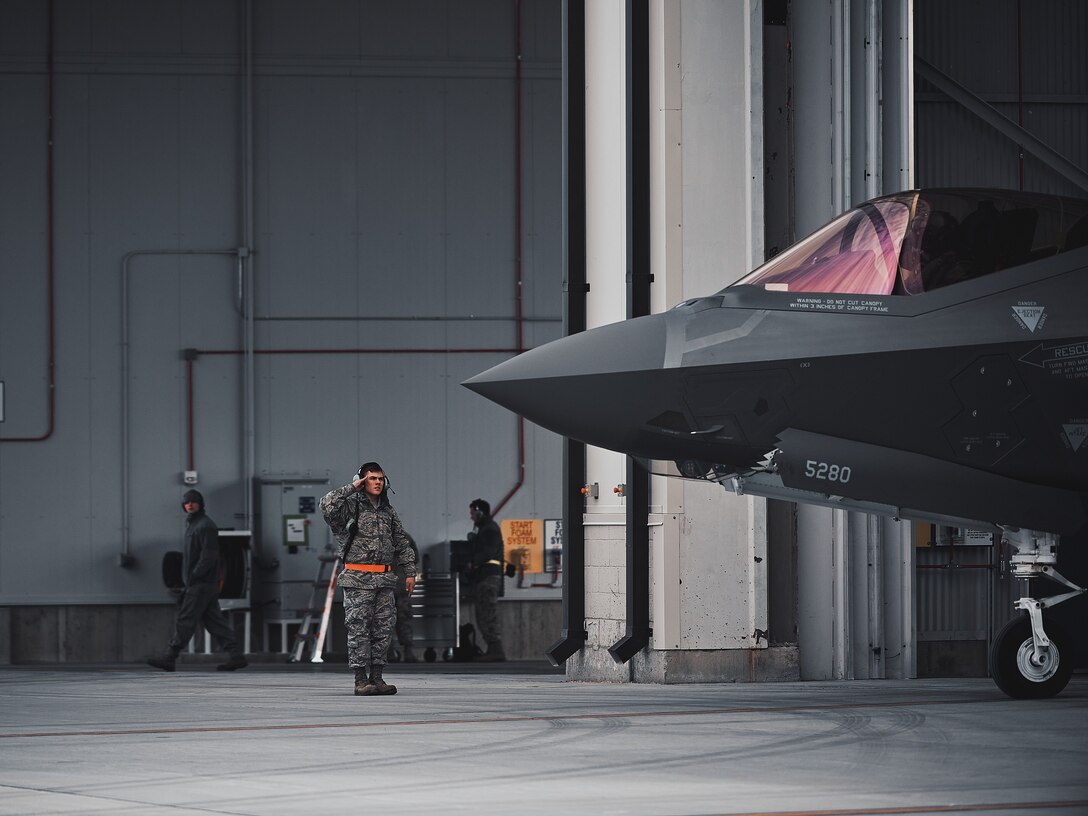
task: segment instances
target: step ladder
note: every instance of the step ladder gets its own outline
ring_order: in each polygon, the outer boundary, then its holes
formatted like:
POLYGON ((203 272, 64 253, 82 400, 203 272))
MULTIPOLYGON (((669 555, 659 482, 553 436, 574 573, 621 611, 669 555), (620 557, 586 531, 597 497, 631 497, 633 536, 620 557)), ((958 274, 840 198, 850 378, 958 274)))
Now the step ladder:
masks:
POLYGON ((312 643, 311 663, 323 663, 322 654, 330 620, 331 611, 336 588, 336 580, 339 574, 340 557, 327 552, 318 555, 318 569, 316 578, 312 585, 312 591, 288 659, 289 663, 301 662, 307 643, 312 643), (316 635, 311 631, 316 621, 319 625, 316 635))

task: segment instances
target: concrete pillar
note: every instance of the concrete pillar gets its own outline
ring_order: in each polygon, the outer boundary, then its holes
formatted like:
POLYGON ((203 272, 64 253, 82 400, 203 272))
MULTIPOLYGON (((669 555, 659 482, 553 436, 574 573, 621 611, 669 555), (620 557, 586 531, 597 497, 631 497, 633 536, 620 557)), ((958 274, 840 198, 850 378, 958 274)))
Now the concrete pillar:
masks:
MULTIPOLYGON (((690 296, 709 294, 739 278, 763 260, 762 185, 762 7, 756 0, 654 0, 651 4, 651 136, 653 308, 659 312, 690 296)), ((587 449, 587 482, 597 485, 597 496, 588 498, 585 515, 588 643, 568 664, 568 674, 579 679, 657 681, 753 679, 765 669, 749 654, 766 650, 767 609, 766 507, 764 499, 732 496, 716 485, 653 477, 650 524, 652 646, 622 667, 605 650, 625 633, 624 503, 612 490, 624 480, 624 459, 616 453, 587 449)), ((588 323, 592 327, 624 318, 625 220, 624 3, 617 1, 586 4, 587 233, 588 323)))

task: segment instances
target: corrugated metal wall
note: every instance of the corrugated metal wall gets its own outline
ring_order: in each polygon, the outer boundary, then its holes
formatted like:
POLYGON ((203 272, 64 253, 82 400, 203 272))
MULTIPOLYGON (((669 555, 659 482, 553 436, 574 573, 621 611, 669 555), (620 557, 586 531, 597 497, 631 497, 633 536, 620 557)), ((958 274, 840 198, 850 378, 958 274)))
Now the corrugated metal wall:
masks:
MULTIPOLYGON (((316 6, 285 1, 253 2, 256 380, 256 475, 305 474, 344 484, 361 460, 377 459, 391 475, 401 516, 421 545, 465 535, 468 501, 481 495, 496 503, 522 480, 517 418, 460 387, 460 381, 508 356, 516 346, 516 196, 520 195, 524 345, 534 346, 561 334, 560 5, 543 0, 369 4, 340 0, 316 6), (521 5, 520 180, 516 172, 516 20, 521 5)), ((0 443, 0 603, 135 602, 161 600, 160 555, 180 543, 182 473, 192 462, 211 515, 224 527, 244 525, 241 334, 235 258, 175 253, 242 246, 242 3, 84 2, 56 3, 53 76, 57 421, 55 432, 44 441, 0 443), (135 250, 166 252, 131 259, 129 298, 131 514, 121 509, 121 275, 124 256, 135 250), (118 568, 119 546, 127 523, 137 567, 118 568), (191 459, 185 349, 194 349, 191 459)), ((47 429, 47 149, 49 3, 0 2, 0 374, 6 397, 0 437, 36 436, 47 429)), ((560 440, 528 426, 524 482, 503 512, 504 517, 560 516, 560 440)))
MULTIPOLYGON (((1071 0, 956 0, 915 0, 916 54, 1082 169, 1088 169, 1088 51, 1083 47, 1088 28, 1088 4, 1071 0)), ((1085 197, 1088 193, 1028 153, 1021 164, 1020 147, 919 78, 916 85, 917 177, 918 186, 997 186, 1085 197)))
POLYGON ((991 536, 968 532, 965 544, 965 530, 918 523, 918 535, 929 539, 929 544, 916 549, 916 618, 917 634, 923 659, 920 673, 925 673, 927 662, 929 672, 946 673, 977 673, 985 670, 985 663, 978 664, 988 653, 994 636, 1015 613, 1013 602, 1020 596, 1021 588, 1008 569, 1008 553, 991 536), (964 649, 964 643, 983 643, 986 649, 973 652, 964 649), (933 667, 939 662, 945 665, 944 672, 933 667))

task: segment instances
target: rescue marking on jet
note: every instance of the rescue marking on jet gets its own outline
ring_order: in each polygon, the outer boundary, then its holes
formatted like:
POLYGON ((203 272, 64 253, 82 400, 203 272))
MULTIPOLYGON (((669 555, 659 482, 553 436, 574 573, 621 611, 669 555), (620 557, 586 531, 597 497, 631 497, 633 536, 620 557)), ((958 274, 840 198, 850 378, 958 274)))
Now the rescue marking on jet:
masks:
POLYGON ((1018 304, 1012 307, 1014 317, 1022 328, 1026 329, 1033 333, 1038 329, 1042 328, 1046 321, 1046 316, 1045 307, 1033 301, 1020 301, 1018 304))
POLYGON ((1088 378, 1088 340, 1077 340, 1072 342, 1054 346, 1038 345, 1019 358, 1020 362, 1039 368, 1047 369, 1048 373, 1071 380, 1088 378))

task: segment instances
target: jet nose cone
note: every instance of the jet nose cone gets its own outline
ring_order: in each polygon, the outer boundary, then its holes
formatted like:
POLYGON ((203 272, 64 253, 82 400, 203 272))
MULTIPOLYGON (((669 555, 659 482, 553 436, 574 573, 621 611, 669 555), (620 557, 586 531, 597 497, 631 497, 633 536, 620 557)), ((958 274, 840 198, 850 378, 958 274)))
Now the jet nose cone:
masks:
POLYGON ((660 403, 668 401, 664 363, 666 332, 664 315, 654 315, 605 326, 557 340, 514 357, 462 383, 469 389, 552 431, 588 443, 617 450, 628 450, 646 421, 661 411, 660 403))

